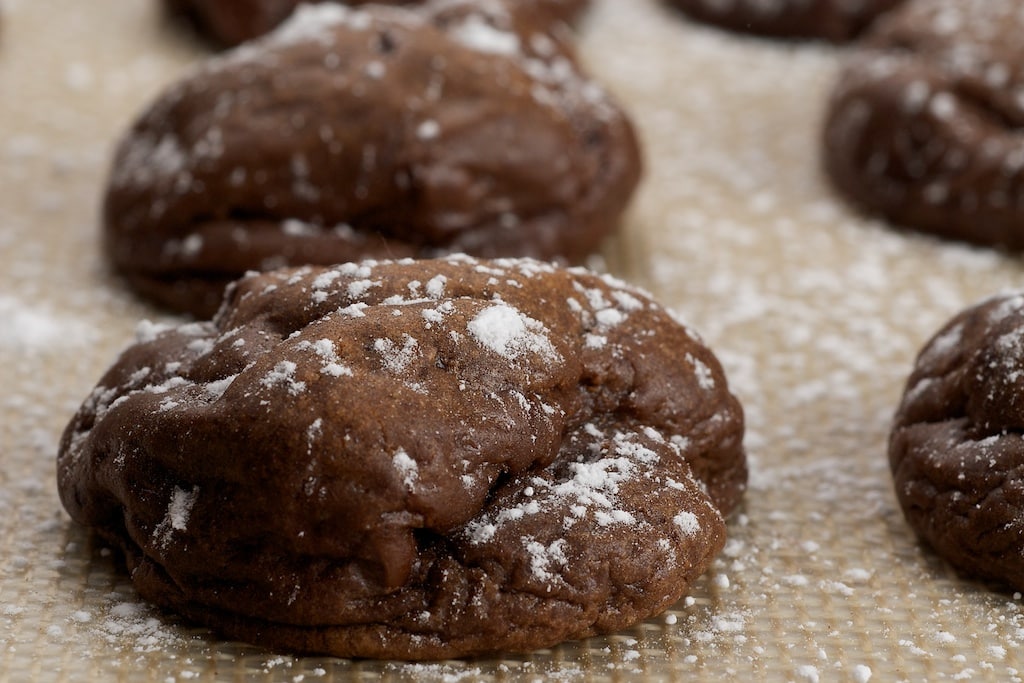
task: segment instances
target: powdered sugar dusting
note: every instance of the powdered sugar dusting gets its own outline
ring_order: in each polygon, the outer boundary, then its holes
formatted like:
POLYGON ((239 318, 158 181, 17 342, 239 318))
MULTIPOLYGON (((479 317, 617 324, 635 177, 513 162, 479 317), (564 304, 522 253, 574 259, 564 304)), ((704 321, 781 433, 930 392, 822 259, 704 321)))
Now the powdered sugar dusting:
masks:
POLYGON ((220 398, 223 394, 236 378, 238 374, 233 374, 221 380, 216 380, 205 385, 205 389, 211 398, 220 398))
POLYGON ((182 532, 186 530, 191 511, 196 502, 199 490, 197 485, 190 490, 185 490, 179 487, 174 487, 165 517, 161 523, 155 528, 153 533, 155 541, 160 545, 166 546, 174 532, 182 532))
POLYGON ((311 351, 319 357, 322 363, 320 373, 336 378, 347 376, 353 376, 353 370, 342 362, 338 354, 333 340, 326 338, 321 338, 314 342, 304 341, 299 343, 298 348, 311 351))
POLYGON ((438 299, 444 296, 446 284, 447 284, 447 277, 443 275, 436 275, 427 282, 426 287, 426 292, 427 296, 433 299, 438 299))
POLYGON ((502 303, 483 310, 468 324, 467 329, 471 336, 486 348, 511 361, 527 353, 534 354, 551 361, 560 357, 547 335, 547 331, 542 323, 522 313, 512 306, 502 303))
POLYGON ((700 531, 700 525, 698 519, 694 514, 684 511, 676 515, 673 519, 673 521, 683 534, 689 536, 696 536, 700 531))
POLYGON ((872 671, 870 667, 865 665, 859 664, 854 667, 853 680, 857 683, 868 683, 872 677, 872 671))
POLYGON ((401 374, 413 361, 419 354, 419 342, 407 334, 404 334, 400 345, 393 340, 385 338, 379 338, 374 341, 373 348, 380 356, 383 366, 392 373, 401 374))
MULTIPOLYGON (((552 506, 566 506, 569 514, 563 518, 563 526, 568 529, 585 520, 590 520, 599 527, 632 526, 639 522, 631 510, 620 507, 619 490, 629 482, 648 476, 650 466, 659 460, 658 454, 638 442, 633 434, 617 433, 612 437, 613 451, 609 456, 591 461, 569 463, 567 472, 563 479, 556 481, 534 478, 529 482, 529 495, 519 503, 473 521, 466 526, 465 534, 472 544, 489 543, 505 524, 550 510, 552 506)), ((605 435, 594 427, 592 436, 601 439, 605 435)))
POLYGON ((484 18, 478 15, 470 15, 456 26, 451 32, 454 39, 473 50, 486 53, 507 56, 516 56, 520 50, 520 40, 514 33, 497 29, 486 22, 484 18))
POLYGON ((120 186, 134 185, 143 186, 163 181, 167 182, 174 178, 185 178, 190 163, 188 153, 182 146, 178 138, 169 133, 158 137, 151 135, 140 135, 132 137, 128 142, 119 165, 115 170, 112 180, 113 184, 120 186))
POLYGON ((167 517, 171 528, 178 531, 184 531, 186 527, 191 510, 196 501, 198 493, 198 487, 194 487, 190 492, 179 488, 175 488, 168 510, 167 517))
POLYGON ((569 562, 564 552, 566 543, 564 539, 559 539, 546 546, 528 537, 522 540, 530 557, 530 566, 533 573, 539 580, 547 582, 555 580, 558 576, 551 571, 552 567, 563 567, 569 562))
POLYGON ((712 374, 710 368, 704 363, 690 354, 686 354, 686 360, 694 369, 698 384, 700 388, 706 391, 712 391, 715 387, 715 382, 712 374))
POLYGON ((58 314, 37 303, 28 303, 0 293, 0 320, 4 321, 0 327, 0 349, 7 349, 36 352, 67 348, 90 343, 96 335, 82 319, 66 314, 58 314))
POLYGON ((336 3, 319 3, 317 4, 300 4, 287 21, 280 26, 269 38, 275 45, 283 45, 315 40, 326 40, 334 26, 345 24, 357 29, 369 28, 369 16, 336 3))
POLYGON ((404 485, 407 489, 412 490, 419 478, 419 472, 418 465, 414 459, 412 459, 404 449, 399 449, 393 456, 392 461, 401 478, 404 485))
POLYGON ((272 370, 263 377, 260 382, 264 386, 270 388, 281 386, 285 387, 288 393, 292 395, 296 395, 303 392, 306 388, 306 382, 295 380, 295 374, 298 367, 295 362, 287 360, 282 360, 277 363, 272 370))

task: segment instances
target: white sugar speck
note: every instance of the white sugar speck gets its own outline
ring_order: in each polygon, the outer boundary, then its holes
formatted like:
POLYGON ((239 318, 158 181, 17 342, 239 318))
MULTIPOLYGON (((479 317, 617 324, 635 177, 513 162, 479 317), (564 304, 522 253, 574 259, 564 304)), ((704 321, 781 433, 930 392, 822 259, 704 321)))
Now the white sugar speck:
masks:
POLYGON ((198 492, 198 487, 194 487, 191 491, 186 491, 180 488, 175 487, 167 512, 167 519, 169 520, 171 528, 177 531, 183 531, 187 528, 187 524, 192 508, 195 504, 198 492))
POLYGON ((290 394, 296 395, 305 390, 306 386, 305 382, 295 380, 294 375, 297 369, 297 364, 291 361, 284 360, 277 363, 274 368, 263 377, 260 382, 263 386, 270 387, 281 385, 285 386, 290 394))
POLYGON ((694 369, 698 384, 703 390, 710 391, 715 389, 715 383, 712 372, 708 366, 700 360, 688 353, 686 357, 687 362, 691 364, 694 369))
POLYGON ((307 441, 311 450, 312 444, 323 434, 323 419, 319 417, 309 425, 306 431, 307 441))
POLYGON ((365 317, 365 311, 369 306, 363 302, 358 302, 338 309, 337 313, 340 315, 351 318, 358 318, 365 317))
POLYGON ((193 233, 187 236, 181 243, 181 252, 183 256, 191 258, 196 256, 202 249, 204 241, 201 235, 193 233))
POLYGON ((64 348, 88 343, 94 335, 92 330, 82 322, 67 315, 59 315, 50 311, 36 303, 25 302, 0 294, 0 319, 3 323, 0 327, 0 348, 13 348, 29 351, 47 350, 56 347, 64 348))
POLYGON ((426 292, 427 296, 433 299, 438 299, 444 295, 447 282, 447 278, 443 275, 439 274, 429 280, 426 285, 426 292))
POLYGON ((691 536, 695 536, 700 533, 701 528, 697 517, 692 513, 683 511, 676 515, 673 520, 677 527, 682 531, 684 535, 691 536))
POLYGON ((300 4, 296 11, 270 35, 275 44, 284 45, 324 38, 329 35, 332 27, 345 22, 354 28, 360 25, 362 21, 368 21, 369 17, 365 13, 355 12, 344 6, 333 3, 324 3, 320 4, 300 4))
POLYGON ((404 450, 400 448, 393 456, 392 461, 395 468, 399 473, 406 488, 410 490, 414 487, 419 477, 418 463, 404 450))
POLYGON ((336 270, 329 270, 320 274, 313 280, 312 285, 313 289, 320 290, 326 289, 331 286, 333 282, 341 276, 340 272, 336 270))
POLYGON ((166 546, 175 531, 186 531, 191 512, 196 502, 199 490, 198 486, 194 486, 191 490, 186 490, 176 486, 172 493, 164 519, 156 527, 153 532, 153 540, 161 546, 166 546))
POLYGON ((203 387, 210 397, 214 399, 221 397, 226 390, 233 382, 237 378, 237 374, 233 374, 220 380, 216 380, 208 383, 203 387))
POLYGON ((401 348, 391 339, 379 338, 374 341, 373 348, 381 357, 382 363, 386 369, 396 374, 401 373, 413 360, 418 354, 418 344, 417 340, 406 334, 401 348))
POLYGON ((870 667, 861 664, 854 667, 853 678, 856 683, 868 683, 871 679, 872 675, 872 671, 870 667))
POLYGON ((368 279, 364 279, 360 280, 352 281, 347 288, 348 297, 355 299, 363 297, 371 288, 380 285, 380 281, 372 281, 368 279))
POLYGON ((419 139, 426 141, 436 139, 440 133, 440 126, 437 121, 431 119, 421 122, 417 128, 416 135, 419 139))
POLYGON ((515 359, 526 353, 532 353, 547 359, 552 360, 559 356, 546 335, 547 331, 543 324, 523 314, 515 308, 507 304, 499 303, 480 312, 467 326, 469 333, 484 347, 508 359, 515 359))
POLYGON ((520 49, 520 39, 513 33, 497 29, 488 24, 483 18, 477 15, 471 15, 460 24, 451 30, 450 34, 455 40, 472 49, 484 53, 511 56, 516 55, 520 49))
POLYGON ((525 538, 524 544, 530 559, 531 573, 539 580, 546 582, 554 580, 558 576, 551 570, 552 564, 563 567, 569 562, 564 553, 566 543, 565 539, 558 539, 547 546, 531 538, 525 538))
POLYGON ((812 665, 801 665, 797 667, 796 672, 797 676, 808 681, 811 683, 818 683, 820 679, 819 669, 812 665))
POLYGON ((987 651, 988 655, 998 660, 1004 660, 1007 654, 1007 649, 1000 645, 988 646, 987 651))
POLYGON ((623 322, 627 316, 617 309, 611 308, 606 308, 598 311, 595 315, 597 323, 603 327, 613 327, 623 322))

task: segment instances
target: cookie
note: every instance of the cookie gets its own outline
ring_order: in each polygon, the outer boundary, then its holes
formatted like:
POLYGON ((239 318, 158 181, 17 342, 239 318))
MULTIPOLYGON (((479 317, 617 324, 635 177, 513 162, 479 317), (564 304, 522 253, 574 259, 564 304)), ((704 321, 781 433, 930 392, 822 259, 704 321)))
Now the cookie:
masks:
MULTIPOLYGON (((164 0, 165 5, 172 14, 185 17, 204 36, 221 45, 233 46, 266 34, 285 21, 300 4, 301 0, 221 0, 214 2, 203 0, 164 0)), ((477 0, 482 5, 503 1, 511 10, 545 16, 546 21, 570 23, 579 19, 589 5, 589 0, 477 0)), ((442 2, 446 0, 347 0, 339 4, 351 6, 360 6, 368 3, 411 6, 422 5, 426 2, 442 2)))
POLYGON ((897 495, 909 524, 937 553, 966 575, 998 581, 1017 590, 1024 590, 1024 557, 1021 553, 1021 540, 1024 535, 1024 292, 993 297, 960 313, 929 341, 919 355, 894 421, 888 452, 897 495))
POLYGON ((137 120, 116 151, 104 205, 105 249, 114 268, 139 292, 164 305, 204 317, 216 310, 226 284, 250 270, 311 263, 327 265, 373 257, 431 257, 460 251, 487 257, 524 256, 580 262, 616 228, 640 177, 641 161, 635 133, 626 115, 601 87, 581 73, 567 44, 536 27, 524 14, 480 10, 476 2, 448 1, 420 11, 379 6, 355 10, 331 3, 304 7, 275 34, 214 59, 165 92, 137 120))
POLYGON ((865 51, 851 58, 841 73, 830 102, 824 133, 824 166, 834 186, 850 202, 867 213, 881 216, 898 226, 951 239, 1015 250, 1024 249, 1024 96, 1024 10, 1016 0, 914 0, 882 19, 865 39, 865 51))
POLYGON ((746 483, 742 412, 715 357, 691 332, 645 294, 610 278, 526 259, 480 260, 455 255, 442 260, 365 262, 254 273, 236 283, 215 320, 157 331, 150 327, 111 367, 65 430, 58 458, 59 494, 70 515, 122 550, 134 583, 144 597, 239 639, 274 648, 351 657, 431 659, 547 647, 562 641, 623 629, 668 607, 683 596, 725 543, 724 517, 738 504, 746 483))
POLYGON ((779 38, 818 39, 839 43, 854 39, 880 15, 901 4, 904 0, 665 0, 671 5, 681 10, 694 19, 734 31, 779 38))

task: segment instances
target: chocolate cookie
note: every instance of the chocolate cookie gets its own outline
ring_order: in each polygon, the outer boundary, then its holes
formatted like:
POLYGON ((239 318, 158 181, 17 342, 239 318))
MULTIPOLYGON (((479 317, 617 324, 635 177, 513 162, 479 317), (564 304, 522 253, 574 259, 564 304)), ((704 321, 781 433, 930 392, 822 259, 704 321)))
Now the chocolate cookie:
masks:
MULTIPOLYGON (((165 5, 173 14, 185 16, 201 34, 222 45, 233 46, 260 36, 274 29, 290 16, 295 9, 303 0, 220 0, 213 2, 206 0, 164 0, 165 5)), ((571 23, 577 20, 589 6, 589 0, 475 0, 482 5, 504 2, 510 10, 544 16, 546 21, 571 23)), ((413 6, 445 0, 334 0, 344 5, 359 6, 371 2, 377 4, 413 6)))
POLYGON ((444 260, 367 262, 250 274, 235 285, 214 321, 143 333, 105 375, 63 434, 58 461, 59 494, 71 516, 123 550, 134 583, 144 597, 241 639, 276 648, 341 656, 429 659, 544 647, 569 639, 618 630, 663 610, 684 595, 725 542, 724 515, 737 505, 746 484, 742 413, 714 356, 690 331, 642 293, 612 279, 525 259, 482 261, 456 256, 444 260))
POLYGON ((802 38, 844 42, 855 38, 881 14, 901 4, 904 0, 665 0, 695 19, 735 31, 782 38, 802 38))
POLYGON ((106 250, 115 268, 140 292, 168 306, 207 317, 217 308, 226 284, 249 270, 310 263, 329 265, 369 257, 426 257, 462 251, 484 256, 527 256, 580 261, 616 227, 641 174, 639 151, 631 123, 603 89, 580 73, 568 46, 536 28, 525 15, 476 9, 476 3, 449 0, 418 11, 374 5, 357 11, 331 3, 304 7, 276 33, 215 59, 164 93, 136 122, 117 150, 104 207, 106 250))
POLYGON ((904 227, 964 241, 1016 250, 1024 249, 1024 96, 1024 13, 1016 0, 913 0, 881 20, 866 38, 866 51, 853 57, 843 70, 830 103, 824 135, 824 164, 835 187, 854 204, 904 227))
POLYGON ((1024 591, 1024 556, 1021 551, 1024 534, 1024 293, 996 296, 957 315, 923 348, 908 382, 890 439, 889 454, 897 495, 908 521, 919 536, 959 570, 972 576, 999 581, 1024 591))

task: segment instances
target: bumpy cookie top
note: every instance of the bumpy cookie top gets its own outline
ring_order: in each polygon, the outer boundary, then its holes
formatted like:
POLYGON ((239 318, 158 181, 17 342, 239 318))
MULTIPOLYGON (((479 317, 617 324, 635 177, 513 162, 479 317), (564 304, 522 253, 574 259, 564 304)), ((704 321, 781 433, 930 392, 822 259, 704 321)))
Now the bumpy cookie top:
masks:
POLYGON ((628 624, 670 604, 705 567, 723 540, 720 515, 735 507, 746 483, 741 411, 714 356, 695 336, 643 293, 606 277, 529 260, 480 261, 455 256, 439 261, 384 261, 253 274, 239 282, 214 321, 143 333, 102 379, 65 432, 59 459, 60 492, 70 514, 125 548, 141 592, 193 615, 199 606, 251 619, 353 630, 394 618, 386 645, 303 645, 297 647, 349 654, 425 657, 540 645, 628 624), (441 564, 473 590, 494 587, 473 614, 408 621, 405 616, 469 597, 433 574, 441 564))
MULTIPOLYGON (((207 282, 216 302, 225 283, 251 269, 311 263, 328 265, 370 257, 430 256, 453 252, 577 260, 592 252, 616 225, 640 176, 639 153, 631 125, 605 91, 579 71, 568 45, 500 3, 445 0, 418 11, 380 6, 353 9, 332 3, 303 7, 274 34, 212 60, 170 89, 142 115, 120 145, 112 170, 104 211, 108 253, 117 268, 149 290, 179 279, 207 282)), ((208 314, 211 306, 193 307, 168 295, 164 304, 208 314)))

